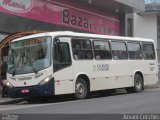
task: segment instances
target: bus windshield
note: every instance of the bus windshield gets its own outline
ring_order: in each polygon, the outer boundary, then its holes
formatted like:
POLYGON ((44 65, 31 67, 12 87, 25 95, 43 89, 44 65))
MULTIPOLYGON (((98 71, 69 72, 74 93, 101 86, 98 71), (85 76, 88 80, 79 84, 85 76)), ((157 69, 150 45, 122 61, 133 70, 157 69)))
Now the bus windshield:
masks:
POLYGON ((50 57, 51 49, 51 37, 37 37, 39 38, 34 38, 22 40, 14 42, 11 43, 9 52, 8 67, 8 73, 12 74, 14 77, 15 73, 16 75, 21 74, 33 73, 33 72, 37 73, 37 72, 50 66, 51 64, 51 55, 50 57))

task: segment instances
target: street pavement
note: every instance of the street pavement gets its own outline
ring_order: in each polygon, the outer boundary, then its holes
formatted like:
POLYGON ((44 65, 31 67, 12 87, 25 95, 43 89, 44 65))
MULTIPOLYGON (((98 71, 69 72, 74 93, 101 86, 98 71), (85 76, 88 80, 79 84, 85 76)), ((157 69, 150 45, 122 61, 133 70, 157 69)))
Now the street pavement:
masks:
MULTIPOLYGON (((25 99, 19 98, 11 98, 7 97, 3 98, 1 96, 1 90, 0 93, 0 105, 7 104, 12 104, 20 102, 21 102, 25 99)), ((145 90, 154 89, 160 89, 160 82, 157 83, 157 84, 145 86, 145 90)), ((125 93, 125 90, 123 89, 117 89, 116 92, 119 93, 125 93)))
POLYGON ((1 85, 0 87, 0 105, 5 104, 17 103, 18 102, 22 100, 21 98, 12 98, 6 97, 2 97, 1 92, 1 85))
POLYGON ((93 97, 89 99, 81 100, 70 100, 56 101, 58 102, 53 101, 41 103, 37 102, 33 103, 21 102, 23 103, 4 105, 0 105, 0 114, 4 113, 7 114, 44 114, 94 114, 143 114, 159 114, 160 110, 160 88, 155 88, 157 89, 147 89, 140 93, 136 93, 126 94, 127 93, 121 94, 117 94, 105 96, 101 96, 93 97))
MULTIPOLYGON (((103 95, 94 96, 89 99, 81 100, 69 99, 67 100, 64 96, 60 99, 55 101, 53 98, 51 101, 47 100, 43 102, 35 101, 30 102, 18 100, 19 99, 2 98, 0 99, 1 103, 0 108, 0 119, 5 120, 40 120, 52 120, 50 119, 57 120, 129 120, 127 119, 132 120, 132 118, 135 120, 147 120, 151 119, 156 120, 160 120, 160 106, 159 108, 160 102, 160 84, 158 84, 154 85, 146 86, 144 91, 140 93, 135 93, 127 94, 123 89, 119 89, 115 92, 119 92, 117 94, 103 95), (129 116, 129 118, 126 117, 129 116)), ((58 96, 54 97, 57 98, 58 96)))

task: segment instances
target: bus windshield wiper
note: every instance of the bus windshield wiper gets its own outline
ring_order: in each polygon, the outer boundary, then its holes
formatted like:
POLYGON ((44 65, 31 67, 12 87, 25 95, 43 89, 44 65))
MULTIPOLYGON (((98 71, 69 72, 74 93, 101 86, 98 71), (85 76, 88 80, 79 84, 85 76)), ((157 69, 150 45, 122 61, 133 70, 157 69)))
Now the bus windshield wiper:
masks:
POLYGON ((38 72, 34 67, 32 63, 31 66, 34 72, 37 74, 38 72))

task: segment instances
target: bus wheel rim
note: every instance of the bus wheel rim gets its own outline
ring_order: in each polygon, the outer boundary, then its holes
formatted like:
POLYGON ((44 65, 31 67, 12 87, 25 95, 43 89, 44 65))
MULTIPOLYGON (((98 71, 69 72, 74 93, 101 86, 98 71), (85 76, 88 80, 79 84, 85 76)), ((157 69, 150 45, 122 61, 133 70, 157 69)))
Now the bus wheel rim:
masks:
POLYGON ((135 81, 135 85, 138 90, 140 90, 142 85, 141 84, 141 80, 138 76, 135 81))
POLYGON ((78 83, 76 86, 76 93, 81 96, 84 95, 85 88, 83 84, 82 83, 78 83))

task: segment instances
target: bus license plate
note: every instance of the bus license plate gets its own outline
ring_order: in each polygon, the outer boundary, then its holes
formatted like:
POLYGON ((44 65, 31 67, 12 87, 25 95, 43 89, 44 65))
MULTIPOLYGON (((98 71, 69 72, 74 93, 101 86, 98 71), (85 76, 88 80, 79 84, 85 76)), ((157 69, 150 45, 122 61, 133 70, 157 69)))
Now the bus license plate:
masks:
POLYGON ((29 89, 23 89, 22 88, 21 93, 29 93, 29 89))

